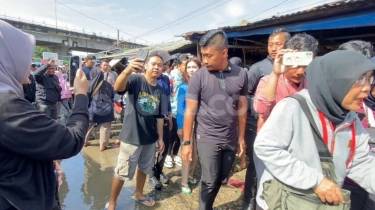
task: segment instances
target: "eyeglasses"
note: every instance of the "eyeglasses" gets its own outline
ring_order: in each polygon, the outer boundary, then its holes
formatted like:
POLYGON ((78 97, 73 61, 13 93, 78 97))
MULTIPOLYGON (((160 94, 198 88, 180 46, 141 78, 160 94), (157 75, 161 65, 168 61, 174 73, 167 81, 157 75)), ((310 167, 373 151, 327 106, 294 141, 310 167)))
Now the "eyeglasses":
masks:
POLYGON ((356 84, 361 85, 362 85, 362 86, 366 84, 367 81, 370 85, 374 84, 374 77, 371 75, 370 77, 362 76, 360 78, 356 80, 356 84))

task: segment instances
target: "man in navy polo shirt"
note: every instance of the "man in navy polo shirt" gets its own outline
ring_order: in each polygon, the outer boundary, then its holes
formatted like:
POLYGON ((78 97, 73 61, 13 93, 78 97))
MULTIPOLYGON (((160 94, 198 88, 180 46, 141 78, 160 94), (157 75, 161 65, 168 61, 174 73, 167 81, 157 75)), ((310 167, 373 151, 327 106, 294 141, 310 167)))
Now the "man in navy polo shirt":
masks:
POLYGON ((238 66, 228 62, 228 42, 226 34, 220 30, 210 30, 201 39, 199 43, 204 67, 196 71, 189 81, 186 97, 186 109, 184 117, 182 148, 182 157, 184 164, 188 164, 192 154, 192 150, 190 141, 194 122, 194 127, 199 158, 201 164, 202 174, 200 186, 199 205, 199 210, 211 210, 216 196, 221 186, 222 181, 227 177, 232 167, 237 149, 240 151, 240 155, 247 150, 244 138, 247 112, 247 102, 248 82, 246 70, 238 66))

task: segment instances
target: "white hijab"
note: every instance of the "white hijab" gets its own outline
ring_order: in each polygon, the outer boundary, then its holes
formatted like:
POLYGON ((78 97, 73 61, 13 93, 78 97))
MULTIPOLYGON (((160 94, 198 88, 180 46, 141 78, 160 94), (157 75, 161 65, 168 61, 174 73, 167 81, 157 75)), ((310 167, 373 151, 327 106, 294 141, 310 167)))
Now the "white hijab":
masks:
POLYGON ((32 55, 34 49, 35 43, 35 39, 32 35, 25 33, 20 30, 1 20, 0 21, 0 93, 5 93, 17 95, 23 98, 23 89, 20 83, 25 77, 29 71, 32 55))

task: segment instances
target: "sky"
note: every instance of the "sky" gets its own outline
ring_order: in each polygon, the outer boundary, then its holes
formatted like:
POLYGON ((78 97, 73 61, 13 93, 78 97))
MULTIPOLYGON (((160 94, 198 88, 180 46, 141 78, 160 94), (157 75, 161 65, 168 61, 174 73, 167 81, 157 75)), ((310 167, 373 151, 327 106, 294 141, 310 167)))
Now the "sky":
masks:
POLYGON ((182 38, 174 37, 190 31, 198 31, 211 29, 226 26, 233 26, 238 25, 240 21, 244 19, 251 22, 274 16, 287 14, 338 0, 221 0, 189 0, 187 1, 179 0, 98 0, 0 0, 0 18, 14 18, 50 26, 55 28, 57 20, 57 27, 65 29, 74 30, 87 33, 96 33, 96 35, 109 36, 115 39, 117 36, 117 29, 120 30, 120 39, 132 42, 149 45, 158 44, 177 40, 182 38))

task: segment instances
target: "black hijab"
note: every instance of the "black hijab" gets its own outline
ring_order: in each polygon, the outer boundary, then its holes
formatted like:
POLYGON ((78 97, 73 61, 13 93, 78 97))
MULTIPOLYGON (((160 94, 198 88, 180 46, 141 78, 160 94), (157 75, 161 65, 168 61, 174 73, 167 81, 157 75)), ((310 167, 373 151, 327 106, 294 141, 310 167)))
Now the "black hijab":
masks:
POLYGON ((363 55, 357 52, 347 51, 339 50, 341 51, 334 51, 318 58, 314 59, 306 69, 307 74, 306 78, 310 97, 315 107, 323 113, 330 121, 336 125, 338 125, 344 121, 346 115, 349 111, 345 109, 341 106, 343 99, 350 88, 360 76, 369 71, 375 69, 375 65, 367 58, 363 55))
POLYGON ((90 78, 91 78, 88 83, 88 91, 87 89, 88 94, 91 94, 87 97, 91 98, 91 95, 99 83, 104 80, 104 74, 100 68, 94 67, 93 67, 90 72, 90 78))

